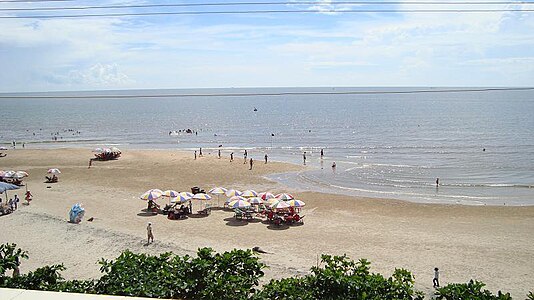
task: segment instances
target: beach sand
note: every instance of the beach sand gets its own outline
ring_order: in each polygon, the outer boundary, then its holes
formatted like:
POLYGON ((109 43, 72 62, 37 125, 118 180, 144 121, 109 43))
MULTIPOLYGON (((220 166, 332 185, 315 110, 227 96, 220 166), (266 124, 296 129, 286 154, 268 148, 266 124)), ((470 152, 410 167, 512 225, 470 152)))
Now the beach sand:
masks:
MULTIPOLYGON (((416 287, 428 294, 432 292, 433 267, 440 267, 440 284, 476 279, 485 282, 491 291, 501 289, 522 300, 534 286, 534 207, 500 207, 418 204, 394 200, 353 197, 294 190, 263 178, 264 174, 302 170, 300 166, 271 162, 263 165, 262 155, 248 154, 257 160, 253 170, 239 158, 230 163, 228 158, 216 159, 215 152, 193 161, 193 154, 169 150, 129 150, 117 161, 97 162, 88 170, 88 162, 92 155, 89 149, 61 149, 57 150, 10 150, 7 157, 0 159, 0 170, 25 170, 31 174, 25 181, 35 198, 29 206, 21 205, 16 213, 0 217, 0 243, 12 242, 29 252, 30 259, 22 263, 21 271, 25 272, 46 264, 64 263, 67 268, 63 273, 66 278, 95 278, 100 276, 97 261, 101 258, 113 259, 125 249, 156 254, 169 250, 177 254, 194 254, 199 247, 211 247, 218 251, 258 246, 273 254, 261 254, 262 261, 271 267, 266 270, 266 279, 306 274, 322 253, 339 255, 346 254, 354 259, 365 258, 372 262, 372 270, 389 276, 396 267, 411 270, 416 278, 416 287), (306 203, 304 225, 277 228, 261 222, 234 221, 232 211, 214 210, 210 216, 171 221, 163 215, 148 215, 142 211, 147 204, 138 198, 146 190, 153 188, 189 191, 193 185, 208 190, 218 185, 230 188, 292 193, 306 203), (86 210, 85 220, 79 225, 67 223, 69 208, 79 201, 86 210), (57 184, 43 183, 47 168, 58 168, 63 171, 57 184), (146 226, 151 221, 156 243, 146 246, 146 226), (94 216, 94 222, 85 221, 94 216)), ((23 199, 25 187, 8 195, 18 194, 23 199)), ((194 211, 200 208, 199 201, 194 201, 194 211)))

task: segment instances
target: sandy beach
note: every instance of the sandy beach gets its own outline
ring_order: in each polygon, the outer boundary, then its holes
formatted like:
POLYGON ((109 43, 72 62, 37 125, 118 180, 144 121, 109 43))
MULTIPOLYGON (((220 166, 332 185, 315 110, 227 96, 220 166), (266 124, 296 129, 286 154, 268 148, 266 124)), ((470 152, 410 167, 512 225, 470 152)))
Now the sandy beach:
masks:
MULTIPOLYGON (((489 290, 510 292, 521 300, 534 286, 534 207, 500 207, 418 204, 394 200, 361 198, 296 190, 265 179, 266 174, 302 170, 301 166, 272 162, 265 165, 259 156, 252 172, 239 155, 232 164, 228 158, 217 159, 214 152, 194 161, 193 154, 169 150, 129 150, 117 161, 97 162, 88 170, 88 162, 92 155, 90 149, 61 149, 57 150, 8 150, 8 156, 0 159, 0 170, 25 170, 31 175, 24 180, 34 196, 30 206, 20 205, 16 213, 0 217, 0 243, 12 242, 29 252, 30 259, 23 262, 21 271, 25 272, 46 264, 64 263, 68 269, 62 273, 69 279, 99 277, 99 258, 113 258, 126 249, 150 253, 169 251, 179 254, 192 254, 200 247, 211 247, 218 251, 258 246, 273 254, 261 254, 262 260, 271 267, 266 271, 266 279, 304 274, 315 264, 320 253, 345 254, 354 259, 367 258, 372 262, 372 270, 389 276, 396 267, 411 270, 416 278, 416 287, 428 294, 432 291, 433 267, 440 267, 442 285, 475 279, 485 282, 489 290), (219 186, 230 188, 289 193, 306 202, 304 225, 277 228, 261 222, 234 221, 232 212, 216 210, 209 216, 172 221, 161 215, 148 215, 142 211, 147 206, 138 196, 150 188, 190 191, 191 186, 198 186, 206 190, 219 186), (86 208, 86 218, 80 225, 66 223, 70 206, 79 202, 86 208), (58 168, 62 171, 59 182, 54 184, 43 183, 48 168, 58 168), (153 222, 156 243, 146 246, 146 223, 153 222), (94 222, 85 221, 94 216, 94 222)), ((8 193, 23 198, 24 188, 8 193)), ((201 205, 196 201, 194 205, 195 210, 201 205)))

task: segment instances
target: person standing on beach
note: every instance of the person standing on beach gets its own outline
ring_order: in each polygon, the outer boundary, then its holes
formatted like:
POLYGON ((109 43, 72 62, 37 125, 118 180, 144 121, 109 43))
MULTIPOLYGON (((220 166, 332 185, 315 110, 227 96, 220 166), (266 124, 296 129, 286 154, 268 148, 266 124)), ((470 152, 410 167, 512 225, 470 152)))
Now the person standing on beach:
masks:
POLYGON ((246 164, 247 160, 247 158, 248 154, 246 148, 244 151, 244 164, 246 164))
POLYGON ((250 169, 248 170, 252 170, 253 166, 253 160, 254 159, 250 158, 250 169))
POLYGON ((93 159, 89 159, 89 164, 88 168, 89 170, 92 165, 92 163, 93 159))
POLYGON ((265 164, 267 164, 268 160, 268 156, 266 153, 264 157, 265 159, 265 164))
POLYGON ((303 154, 303 164, 306 165, 306 150, 303 154))
POLYGON ((25 194, 25 200, 27 201, 27 205, 29 205, 31 200, 32 200, 33 195, 31 193, 28 189, 25 194))
POLYGON ((199 157, 203 157, 202 150, 202 148, 200 148, 199 151, 199 157))
POLYGON ((15 195, 13 200, 14 204, 15 210, 18 209, 18 204, 20 200, 18 197, 18 195, 15 195))
POLYGON ((218 159, 222 158, 221 157, 221 151, 219 148, 218 153, 218 159))
POLYGON ((233 160, 233 152, 231 152, 230 155, 230 162, 234 161, 233 160))
POLYGON ((194 158, 196 161, 197 157, 197 152, 195 149, 194 154, 194 158))
POLYGON ((154 242, 154 238, 152 230, 152 223, 150 222, 148 222, 147 229, 148 243, 146 244, 150 244, 152 240, 152 244, 154 242))
POLYGON ((434 270, 433 287, 435 288, 440 286, 439 283, 439 270, 436 266, 434 269, 434 270))

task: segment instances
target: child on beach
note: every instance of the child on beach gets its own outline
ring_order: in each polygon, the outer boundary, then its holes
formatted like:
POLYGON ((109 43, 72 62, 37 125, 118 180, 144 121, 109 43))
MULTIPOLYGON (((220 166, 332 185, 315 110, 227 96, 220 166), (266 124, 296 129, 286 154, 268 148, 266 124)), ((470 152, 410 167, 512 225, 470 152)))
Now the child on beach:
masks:
POLYGON ((33 196, 29 190, 27 192, 26 190, 25 197, 26 202, 27 200, 27 205, 29 205, 31 200, 32 200, 32 196, 33 196))

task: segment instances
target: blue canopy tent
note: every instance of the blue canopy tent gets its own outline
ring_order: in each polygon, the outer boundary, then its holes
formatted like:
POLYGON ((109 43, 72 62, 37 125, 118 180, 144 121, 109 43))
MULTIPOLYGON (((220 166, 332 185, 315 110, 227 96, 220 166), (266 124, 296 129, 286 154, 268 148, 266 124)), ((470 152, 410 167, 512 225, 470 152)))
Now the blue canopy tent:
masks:
POLYGON ((8 197, 7 192, 8 190, 12 190, 19 189, 20 187, 16 185, 4 182, 0 182, 0 193, 5 193, 6 198, 6 202, 8 201, 8 197))

